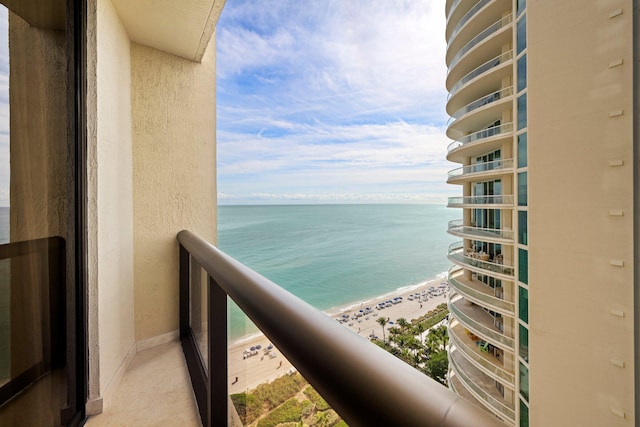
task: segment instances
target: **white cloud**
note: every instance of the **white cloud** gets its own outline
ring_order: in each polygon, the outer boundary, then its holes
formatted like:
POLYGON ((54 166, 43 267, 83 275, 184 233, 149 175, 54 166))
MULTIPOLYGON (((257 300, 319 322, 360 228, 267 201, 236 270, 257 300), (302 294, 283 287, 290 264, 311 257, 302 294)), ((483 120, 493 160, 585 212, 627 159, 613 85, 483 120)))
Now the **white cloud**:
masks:
POLYGON ((309 194, 398 194, 444 194, 446 171, 451 168, 444 159, 448 139, 444 136, 445 73, 444 56, 444 0, 424 2, 401 0, 334 0, 299 2, 282 0, 271 4, 254 1, 227 2, 218 29, 218 186, 223 194, 309 194))

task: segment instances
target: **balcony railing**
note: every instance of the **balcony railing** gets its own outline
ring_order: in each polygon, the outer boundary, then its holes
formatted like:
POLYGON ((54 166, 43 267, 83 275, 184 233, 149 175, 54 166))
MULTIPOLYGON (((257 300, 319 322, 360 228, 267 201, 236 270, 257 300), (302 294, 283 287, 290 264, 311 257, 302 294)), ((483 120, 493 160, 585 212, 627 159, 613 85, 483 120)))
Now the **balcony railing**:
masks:
POLYGON ((459 32, 462 27, 483 7, 491 1, 494 0, 481 0, 473 6, 461 19, 453 30, 449 38, 447 44, 447 48, 451 42, 459 32))
POLYGON ((513 88, 512 86, 494 92, 488 95, 482 97, 472 102, 461 108, 457 111, 451 116, 453 119, 457 119, 468 113, 481 107, 490 104, 513 94, 513 88))
MULTIPOLYGON (((465 313, 453 302, 449 301, 449 310, 454 316, 456 318, 470 330, 479 336, 480 336, 500 347, 506 346, 508 350, 513 351, 514 345, 514 339, 494 330, 486 325, 481 321, 473 318, 465 313)), ((489 314, 483 312, 484 315, 491 317, 489 314)), ((476 309, 481 310, 478 306, 476 309)))
POLYGON ((494 262, 489 258, 483 259, 484 255, 471 252, 464 254, 462 248, 452 249, 450 247, 448 259, 458 265, 468 267, 476 272, 488 274, 495 273, 505 276, 507 280, 513 279, 514 271, 513 266, 494 262))
POLYGON ((448 96, 449 98, 455 94, 458 90, 468 82, 487 71, 513 58, 513 51, 511 50, 497 56, 482 64, 473 70, 468 73, 455 83, 452 87, 450 91, 448 96))
POLYGON ((454 169, 448 172, 448 181, 468 175, 472 175, 492 171, 507 171, 513 168, 513 159, 501 159, 488 162, 474 164, 454 169))
POLYGON ((487 239, 496 240, 496 239, 514 241, 514 233, 512 230, 500 229, 493 229, 467 226, 463 225, 463 220, 450 220, 448 226, 448 233, 462 237, 474 237, 483 240, 487 239))
MULTIPOLYGON (((471 348, 468 343, 456 333, 450 326, 448 329, 448 335, 452 343, 469 359, 473 361, 484 370, 490 372, 501 380, 513 385, 515 381, 514 374, 509 372, 493 363, 486 358, 476 352, 477 345, 473 344, 471 348)), ((459 323, 458 329, 464 329, 459 323)))
POLYGON ((456 358, 455 350, 449 359, 455 371, 459 376, 460 379, 465 386, 476 394, 477 394, 481 401, 494 411, 507 419, 513 421, 515 420, 515 411, 504 403, 489 393, 483 388, 476 384, 474 380, 470 378, 467 372, 460 366, 460 362, 456 358))
POLYGON ((448 198, 448 207, 459 207, 467 205, 502 205, 513 206, 513 195, 481 195, 479 196, 453 196, 448 198))
POLYGON ((465 136, 460 138, 453 142, 448 146, 448 153, 467 144, 495 136, 510 133, 513 131, 513 123, 506 123, 501 125, 500 125, 483 129, 479 131, 465 136))
POLYGON ((448 69, 452 70, 460 59, 469 51, 477 45, 501 29, 505 27, 511 23, 513 19, 511 13, 498 21, 492 24, 472 39, 464 46, 456 54, 452 59, 449 65, 448 69))
POLYGON ((201 416, 205 426, 227 426, 228 406, 227 350, 227 295, 231 298, 239 307, 348 424, 356 426, 385 425, 422 426, 502 426, 500 422, 374 344, 352 332, 311 306, 230 257, 188 231, 181 231, 178 236, 180 247, 180 333, 201 416), (201 272, 193 265, 202 267, 208 275, 207 298, 209 307, 205 317, 208 318, 206 364, 201 358, 191 319, 190 281, 201 272))
POLYGON ((455 0, 450 7, 446 14, 447 16, 447 22, 448 22, 450 18, 452 13, 461 2, 461 0, 455 0))
POLYGON ((457 290, 458 292, 475 300, 480 304, 487 304, 496 311, 502 312, 505 314, 513 316, 515 306, 513 302, 507 301, 489 293, 480 291, 460 280, 460 277, 463 270, 453 265, 449 270, 448 275, 448 281, 451 287, 457 290))

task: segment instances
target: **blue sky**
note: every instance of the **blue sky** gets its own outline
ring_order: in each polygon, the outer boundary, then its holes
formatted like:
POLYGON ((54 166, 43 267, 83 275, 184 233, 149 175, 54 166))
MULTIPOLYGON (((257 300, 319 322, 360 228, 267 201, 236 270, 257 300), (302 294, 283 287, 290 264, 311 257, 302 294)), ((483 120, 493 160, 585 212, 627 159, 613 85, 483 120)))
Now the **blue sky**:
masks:
POLYGON ((446 101, 444 52, 445 0, 279 0, 275 2, 248 0, 227 0, 217 28, 217 94, 218 196, 220 204, 253 203, 409 202, 443 203, 452 190, 445 185, 447 171, 454 167, 444 159, 449 141, 444 134, 447 117, 444 107, 446 101))

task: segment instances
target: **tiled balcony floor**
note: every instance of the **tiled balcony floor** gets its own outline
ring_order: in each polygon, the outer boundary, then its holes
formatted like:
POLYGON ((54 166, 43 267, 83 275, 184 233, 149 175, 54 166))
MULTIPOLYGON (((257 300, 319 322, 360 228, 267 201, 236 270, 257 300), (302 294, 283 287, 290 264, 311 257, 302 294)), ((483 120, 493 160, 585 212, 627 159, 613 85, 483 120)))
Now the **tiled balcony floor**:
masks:
POLYGON ((175 341, 146 350, 137 353, 134 359, 115 390, 103 413, 92 417, 85 424, 90 427, 137 426, 201 426, 196 404, 182 350, 179 342, 175 341))

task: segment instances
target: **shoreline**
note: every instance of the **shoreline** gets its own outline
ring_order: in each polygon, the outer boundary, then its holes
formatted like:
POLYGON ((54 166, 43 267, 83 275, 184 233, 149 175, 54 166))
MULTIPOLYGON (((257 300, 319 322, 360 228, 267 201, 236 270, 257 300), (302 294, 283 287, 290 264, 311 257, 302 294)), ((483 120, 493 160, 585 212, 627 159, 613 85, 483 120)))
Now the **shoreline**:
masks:
MULTIPOLYGON (((398 318, 404 318, 410 322, 445 302, 448 289, 447 279, 440 274, 436 278, 413 285, 405 286, 379 296, 334 307, 322 312, 368 340, 371 335, 382 337, 382 327, 376 320, 381 316, 387 317, 390 322, 385 328, 393 327, 398 318), (388 302, 384 309, 376 309, 379 302, 388 302), (419 296, 419 300, 415 298, 416 292, 419 296), (393 300, 401 296, 401 300, 393 300), (429 293, 431 287, 434 291, 429 293)), ((295 369, 277 349, 268 349, 271 343, 260 331, 234 339, 229 344, 228 359, 229 393, 233 394, 254 389, 259 385, 273 380, 295 369), (261 347, 251 351, 251 347, 261 347)))

